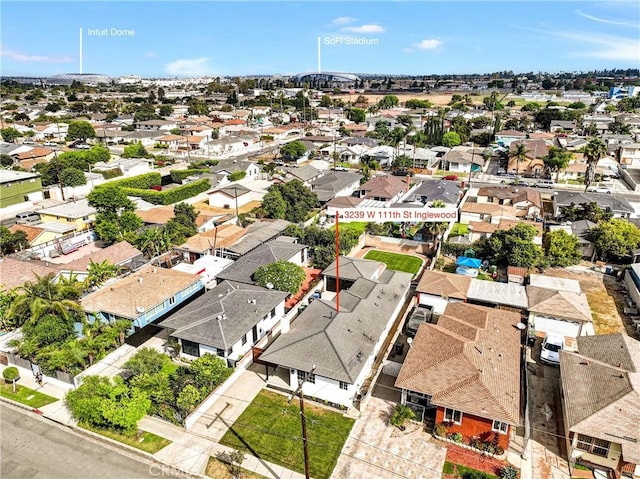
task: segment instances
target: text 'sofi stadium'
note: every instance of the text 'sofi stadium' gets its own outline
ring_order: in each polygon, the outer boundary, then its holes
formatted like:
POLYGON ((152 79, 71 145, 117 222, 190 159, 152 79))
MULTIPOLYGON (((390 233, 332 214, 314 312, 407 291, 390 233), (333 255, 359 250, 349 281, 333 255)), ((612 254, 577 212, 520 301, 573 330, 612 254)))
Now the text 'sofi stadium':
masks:
POLYGON ((302 73, 295 75, 295 80, 299 82, 317 82, 340 83, 352 83, 359 82, 360 78, 356 74, 333 72, 324 72, 320 73, 316 72, 310 72, 308 73, 302 73))

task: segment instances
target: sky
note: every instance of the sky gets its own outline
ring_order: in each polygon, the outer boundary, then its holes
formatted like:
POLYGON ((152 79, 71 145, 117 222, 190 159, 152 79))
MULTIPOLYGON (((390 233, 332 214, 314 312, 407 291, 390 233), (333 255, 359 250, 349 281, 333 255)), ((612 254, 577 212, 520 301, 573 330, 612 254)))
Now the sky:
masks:
POLYGON ((122 1, 98 2, 46 1, 42 2, 3 0, 0 41, 0 71, 3 76, 41 76, 80 72, 80 28, 82 32, 82 72, 113 76, 172 77, 290 74, 318 70, 318 37, 321 44, 321 70, 357 73, 382 73, 415 75, 488 73, 507 70, 517 72, 567 72, 617 68, 640 68, 640 2, 632 0, 584 1, 529 1, 525 0, 469 1, 312 1, 122 1))

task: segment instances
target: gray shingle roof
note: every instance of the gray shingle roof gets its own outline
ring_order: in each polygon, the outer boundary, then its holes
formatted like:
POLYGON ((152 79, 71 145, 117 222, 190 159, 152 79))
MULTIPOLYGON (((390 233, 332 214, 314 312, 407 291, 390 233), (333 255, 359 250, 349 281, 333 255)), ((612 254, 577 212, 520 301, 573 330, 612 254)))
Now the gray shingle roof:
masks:
POLYGON ((295 255, 306 248, 306 245, 299 244, 284 240, 278 238, 262 245, 238 259, 231 265, 218 274, 218 279, 235 281, 248 284, 253 284, 253 275, 260 266, 269 264, 279 260, 289 260, 295 255))
POLYGON ((413 201, 418 201, 423 200, 427 202, 440 201, 450 204, 459 204, 461 189, 457 182, 441 180, 426 180, 412 192, 410 196, 413 201))
POLYGON ((230 251, 239 255, 243 255, 253 250, 264 243, 278 237, 291 223, 285 220, 260 220, 248 226, 246 234, 235 243, 227 248, 230 251))
POLYGON ((316 365, 315 374, 336 380, 353 384, 362 371, 381 336, 394 319, 393 313, 404 298, 410 285, 411 275, 403 272, 390 272, 378 282, 362 278, 357 281, 348 292, 340 293, 340 312, 336 311, 335 303, 323 300, 315 300, 292 324, 289 332, 278 337, 261 357, 262 360, 292 369, 309 371, 312 364, 316 365))
POLYGON ((634 213, 634 208, 625 198, 614 197, 614 195, 605 193, 579 192, 561 190, 557 190, 554 195, 554 206, 556 209, 562 206, 568 206, 572 204, 579 205, 585 203, 595 202, 602 208, 609 208, 612 212, 625 213, 634 213))
POLYGON ((640 383, 640 342, 621 334, 614 334, 578 338, 579 353, 560 351, 560 369, 566 421, 569 430, 621 444, 623 459, 628 462, 640 463, 640 383))
MULTIPOLYGON (((339 261, 339 268, 340 278, 342 279, 354 281, 360 278, 371 278, 380 270, 383 263, 377 261, 355 258, 344 256, 340 256, 339 261)), ((335 277, 336 275, 336 263, 335 259, 331 264, 326 267, 322 272, 322 276, 335 277)))
POLYGON ((336 193, 350 185, 359 181, 361 177, 360 173, 348 172, 335 172, 331 171, 318 178, 314 179, 311 183, 312 191, 314 191, 321 202, 325 202, 330 200, 335 197, 336 193))
POLYGON ((210 291, 196 299, 168 318, 161 322, 159 326, 174 330, 172 336, 216 348, 227 350, 236 343, 262 319, 287 298, 288 293, 275 290, 270 290, 257 286, 223 281, 210 291), (218 322, 217 317, 224 314, 224 319, 218 322))

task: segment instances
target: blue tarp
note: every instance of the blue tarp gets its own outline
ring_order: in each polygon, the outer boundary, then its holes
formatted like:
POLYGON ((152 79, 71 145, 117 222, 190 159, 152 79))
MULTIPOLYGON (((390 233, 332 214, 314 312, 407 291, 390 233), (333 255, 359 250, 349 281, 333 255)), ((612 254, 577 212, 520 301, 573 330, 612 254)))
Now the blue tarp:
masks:
POLYGON ((457 258, 456 265, 459 266, 464 266, 472 268, 480 268, 482 262, 481 259, 474 258, 470 258, 465 256, 461 256, 457 258))

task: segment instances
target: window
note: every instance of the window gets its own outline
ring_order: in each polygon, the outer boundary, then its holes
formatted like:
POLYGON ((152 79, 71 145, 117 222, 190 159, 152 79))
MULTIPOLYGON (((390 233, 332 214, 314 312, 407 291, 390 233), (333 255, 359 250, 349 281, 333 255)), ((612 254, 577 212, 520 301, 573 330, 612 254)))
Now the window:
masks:
POLYGON ((460 425, 461 424, 462 416, 462 412, 453 409, 445 408, 444 415, 444 421, 447 422, 452 422, 452 423, 460 425))
POLYGON ((175 301, 175 297, 170 297, 169 300, 169 305, 173 305, 174 304, 176 300, 175 301))
POLYGON ((492 431, 497 432, 502 434, 506 434, 508 430, 508 424, 506 423, 495 420, 493 420, 492 427, 492 431))
POLYGON ((348 383, 344 382, 345 381, 340 381, 340 385, 339 386, 341 390, 347 390, 348 388, 348 383))
POLYGON ((182 342, 182 351, 187 355, 199 357, 200 355, 199 349, 199 345, 197 343, 183 339, 182 342))
POLYGON ((244 345, 247 343, 247 338, 246 334, 244 335, 243 335, 241 344, 244 345))
POLYGON ((578 434, 576 448, 602 457, 607 457, 609 453, 610 442, 605 440, 594 438, 586 435, 578 434))
POLYGON ((217 355, 220 357, 224 358, 225 356, 225 350, 221 349, 218 348, 217 351, 217 355))
POLYGON ((309 374, 303 371, 298 371, 298 377, 300 381, 304 382, 308 382, 312 384, 315 384, 315 374, 309 374))
POLYGON ((276 309, 274 308, 273 308, 270 313, 271 320, 272 319, 275 317, 276 313, 276 309))

